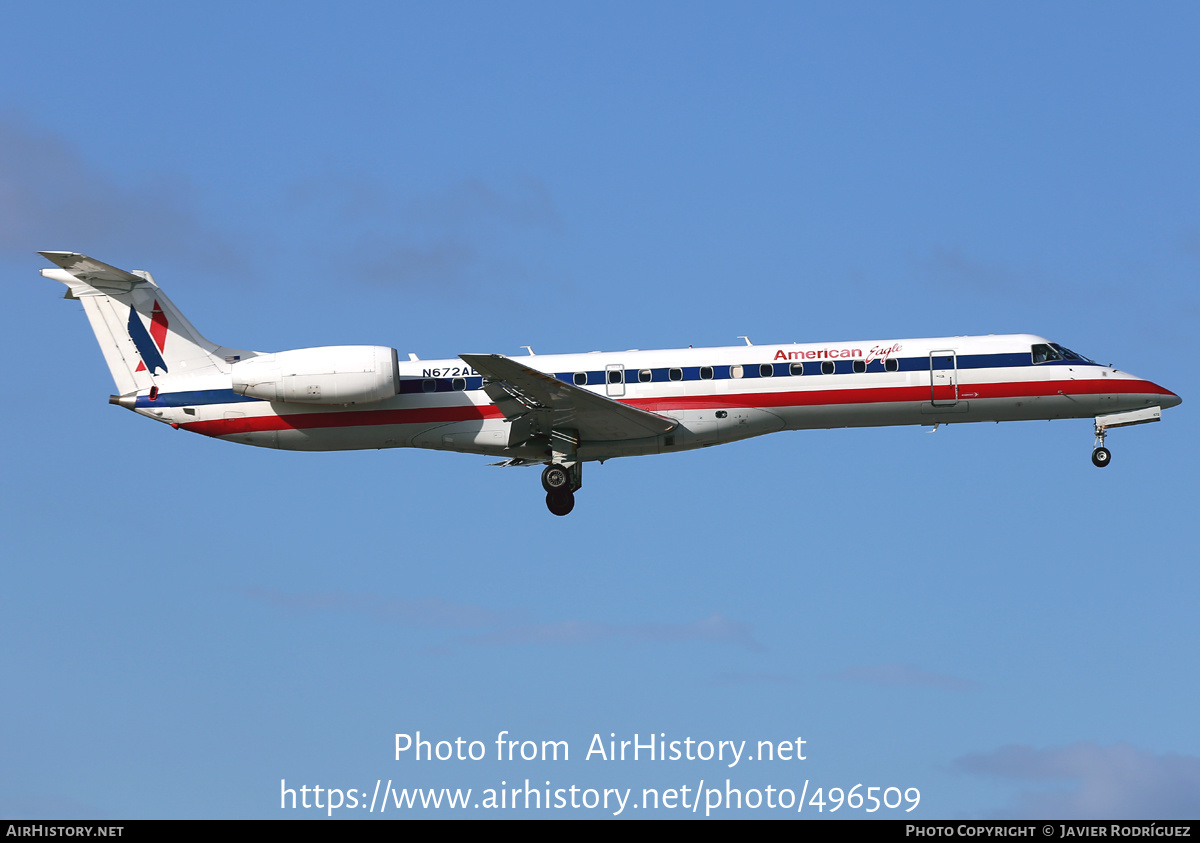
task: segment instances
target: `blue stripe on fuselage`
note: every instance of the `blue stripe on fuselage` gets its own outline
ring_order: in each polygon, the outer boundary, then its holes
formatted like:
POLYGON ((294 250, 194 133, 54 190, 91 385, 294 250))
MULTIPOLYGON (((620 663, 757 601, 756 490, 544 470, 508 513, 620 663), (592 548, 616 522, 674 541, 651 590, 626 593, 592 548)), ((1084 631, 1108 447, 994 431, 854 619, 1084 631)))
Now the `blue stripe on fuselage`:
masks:
MULTIPOLYGON (((833 363, 834 371, 828 374, 853 374, 854 358, 841 358, 834 360, 798 360, 765 364, 742 363, 742 380, 763 377, 759 365, 771 365, 772 372, 765 377, 779 377, 792 376, 790 366, 803 363, 803 375, 823 375, 822 363, 833 363)), ((701 378, 700 370, 708 366, 658 367, 649 369, 651 376, 648 381, 639 381, 639 372, 645 370, 625 369, 625 383, 650 383, 671 382, 670 372, 672 368, 683 370, 679 381, 714 380, 731 379, 730 365, 712 365, 712 378, 701 378)), ((1033 366, 1031 352, 1011 353, 970 355, 958 355, 957 369, 1002 368, 1033 366)), ((930 355, 917 357, 892 357, 899 365, 898 371, 927 371, 931 368, 930 355)), ((605 385, 607 376, 607 370, 585 372, 588 386, 605 385)), ((939 355, 933 358, 932 369, 950 369, 953 365, 949 355, 939 355)), ((877 358, 867 363, 865 373, 884 373, 886 369, 883 358, 877 358)), ((1100 365, 1079 361, 1048 361, 1037 365, 1100 365)), ((555 373, 555 378, 573 385, 575 372, 555 373)))
MULTIPOLYGON (((152 402, 145 396, 137 397, 137 408, 191 406, 262 401, 235 393, 227 389, 162 393, 152 402)), ((1079 361, 1049 361, 1033 365, 1030 352, 1000 354, 960 355, 957 359, 957 369, 1004 368, 1034 366, 1080 366, 1101 365, 1079 361)), ((834 360, 809 360, 771 363, 772 373, 766 377, 793 377, 790 372, 791 364, 803 362, 805 376, 822 376, 821 363, 834 363, 835 375, 853 374, 854 357, 834 360)), ((730 365, 713 365, 712 378, 700 378, 702 366, 662 367, 651 368, 651 383, 675 382, 670 379, 671 368, 682 369, 682 381, 716 380, 731 379, 730 365)), ((398 395, 426 393, 424 381, 435 381, 435 388, 427 394, 453 392, 453 378, 419 378, 407 377, 400 380, 398 395)), ((931 367, 929 354, 917 357, 891 358, 899 363, 899 372, 928 371, 931 367)), ((588 386, 600 386, 606 384, 607 370, 585 371, 588 386)), ((742 364, 743 379, 763 378, 759 364, 742 364)), ((952 364, 948 355, 938 355, 933 358, 932 369, 950 369, 952 364)), ((875 359, 866 365, 866 373, 886 373, 884 359, 875 359)), ((466 377, 466 391, 482 389, 483 377, 466 377)), ((624 375, 626 384, 638 384, 639 369, 626 369, 624 375)), ((573 385, 575 372, 554 373, 555 378, 573 385)))
POLYGON ((155 400, 151 401, 147 396, 143 395, 136 398, 135 408, 152 408, 193 406, 261 401, 262 399, 252 398, 238 394, 229 389, 216 389, 212 390, 185 391, 181 392, 160 392, 155 400))

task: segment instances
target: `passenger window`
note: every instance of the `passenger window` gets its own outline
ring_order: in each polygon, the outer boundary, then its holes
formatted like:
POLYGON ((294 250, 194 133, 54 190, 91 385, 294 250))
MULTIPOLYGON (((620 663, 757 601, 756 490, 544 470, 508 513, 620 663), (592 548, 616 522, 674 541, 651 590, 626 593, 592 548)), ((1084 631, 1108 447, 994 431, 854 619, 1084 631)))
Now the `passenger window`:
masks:
POLYGON ((452 389, 456 391, 461 391, 466 389, 466 379, 461 377, 457 378, 454 378, 452 382, 452 389))
POLYGON ((859 359, 853 361, 853 373, 865 373, 867 366, 866 361, 859 359))
POLYGON ((885 370, 889 372, 897 372, 899 369, 899 363, 898 359, 892 358, 885 359, 885 370))
POLYGON ((835 373, 836 367, 835 363, 832 361, 822 361, 821 368, 822 374, 831 375, 835 373))
POLYGON ((740 365, 734 365, 730 367, 730 377, 734 379, 738 379, 742 378, 744 374, 743 367, 740 365))
POLYGON ((713 379, 714 373, 714 369, 710 366, 704 366, 700 368, 700 378, 706 380, 713 379))
POLYGON ((790 376, 800 376, 804 374, 804 363, 791 363, 789 367, 790 376))
POLYGON ((652 370, 646 369, 641 369, 638 374, 639 382, 644 383, 652 382, 653 376, 652 370))
POLYGON ((578 386, 583 386, 587 384, 587 373, 583 372, 576 372, 573 376, 573 383, 578 386))
POLYGON ((680 368, 671 368, 669 371, 669 377, 671 381, 683 381, 683 370, 680 368))
POLYGON ((437 391, 437 381, 431 378, 423 379, 422 388, 425 393, 432 393, 437 391))
POLYGON ((624 374, 623 370, 609 370, 607 374, 609 384, 619 384, 624 382, 624 374))
POLYGON ((763 378, 772 377, 774 373, 774 367, 770 364, 761 364, 759 368, 759 376, 763 378))

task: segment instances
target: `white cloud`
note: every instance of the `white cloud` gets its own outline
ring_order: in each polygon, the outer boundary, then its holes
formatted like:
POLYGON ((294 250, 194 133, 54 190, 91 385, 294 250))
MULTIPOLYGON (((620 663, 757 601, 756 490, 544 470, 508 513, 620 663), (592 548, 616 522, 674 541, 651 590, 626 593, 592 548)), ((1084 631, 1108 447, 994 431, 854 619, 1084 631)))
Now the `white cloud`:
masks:
POLYGON ((1159 754, 1125 744, 1104 747, 1093 742, 1080 742, 1068 746, 1040 749, 1024 746, 1008 746, 986 753, 970 754, 954 761, 955 768, 965 772, 989 775, 1035 785, 1018 793, 1012 805, 994 813, 997 818, 1112 819, 1193 819, 1200 814, 1200 758, 1169 753, 1159 754))
POLYGON ((64 249, 94 254, 101 260, 115 252, 151 256, 172 255, 202 267, 226 269, 243 265, 240 253, 228 239, 201 219, 194 202, 195 188, 184 179, 173 174, 156 174, 133 184, 120 182, 86 159, 65 139, 13 116, 0 114, 0 250, 17 257, 34 258, 34 252, 45 249, 64 249))
POLYGON ((0 799, 0 820, 92 820, 109 818, 113 815, 108 811, 89 804, 83 803, 66 796, 43 796, 14 797, 0 799))
POLYGON ((830 674, 825 678, 854 683, 887 686, 908 686, 933 687, 959 691, 971 691, 978 687, 977 683, 956 677, 932 672, 913 665, 883 664, 883 665, 851 667, 834 674, 830 674))
POLYGON ((486 645, 493 646, 535 644, 573 645, 594 644, 621 640, 640 643, 696 642, 733 645, 761 653, 766 648, 752 637, 750 625, 730 619, 717 612, 699 621, 684 623, 615 624, 595 621, 570 620, 542 623, 515 623, 515 613, 498 612, 484 607, 434 598, 412 599, 387 599, 373 595, 332 592, 291 593, 259 588, 246 588, 241 591, 245 596, 294 612, 340 612, 369 617, 384 623, 416 627, 459 629, 488 628, 492 631, 456 637, 452 643, 471 646, 486 645))
POLYGON ((344 272, 349 254, 353 274, 375 284, 393 284, 437 296, 481 287, 501 279, 528 279, 545 274, 538 264, 547 237, 559 235, 563 224, 547 186, 534 178, 518 178, 495 184, 478 178, 464 178, 431 192, 410 194, 378 180, 347 172, 329 172, 304 178, 288 192, 287 210, 324 230, 347 232, 345 242, 323 244, 322 248, 333 255, 325 259, 344 272))
POLYGON ((707 684, 721 686, 748 685, 796 685, 801 684, 803 680, 797 676, 764 672, 725 672, 714 675, 707 684))
POLYGON ((563 622, 520 625, 480 635, 460 638, 458 643, 487 645, 538 644, 579 645, 621 640, 643 643, 654 642, 698 642, 734 645, 758 652, 765 651, 765 647, 753 638, 750 625, 727 618, 717 612, 705 619, 688 623, 650 623, 621 625, 601 622, 569 620, 563 622))
POLYGON ((981 294, 992 294, 1026 289, 1031 282, 1038 282, 1039 273, 1028 269, 1021 270, 999 263, 988 263, 969 256, 961 249, 938 246, 929 255, 913 260, 916 266, 931 286, 956 290, 972 290, 981 294))
POLYGON ((510 620, 506 615, 475 605, 451 602, 437 598, 410 599, 385 599, 370 595, 334 592, 289 593, 259 588, 247 588, 242 591, 246 596, 286 609, 299 612, 334 611, 367 616, 382 622, 410 626, 450 628, 469 628, 494 626, 510 620))

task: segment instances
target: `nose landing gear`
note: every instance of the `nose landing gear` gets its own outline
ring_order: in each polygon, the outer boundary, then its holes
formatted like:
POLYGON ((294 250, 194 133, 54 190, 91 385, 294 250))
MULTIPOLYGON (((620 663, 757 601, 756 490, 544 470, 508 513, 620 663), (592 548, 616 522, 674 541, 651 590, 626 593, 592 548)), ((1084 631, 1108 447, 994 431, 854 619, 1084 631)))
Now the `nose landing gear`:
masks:
POLYGON ((564 516, 570 513, 574 506, 574 492, 581 487, 581 463, 576 462, 571 464, 551 463, 547 465, 542 474, 542 484, 546 492, 546 505, 551 513, 557 516, 564 516))
POLYGON ((1099 468, 1103 468, 1109 465, 1111 458, 1111 452, 1105 447, 1106 429, 1097 418, 1095 426, 1095 434, 1096 436, 1095 447, 1092 454, 1092 461, 1095 466, 1099 468))
POLYGON ((1138 410, 1106 414, 1095 417, 1095 424, 1096 446, 1092 455, 1092 461, 1095 466, 1102 468, 1107 466, 1111 459, 1111 453, 1105 446, 1105 438, 1108 430, 1119 427, 1123 427, 1160 421, 1161 417, 1161 406, 1152 406, 1138 410))

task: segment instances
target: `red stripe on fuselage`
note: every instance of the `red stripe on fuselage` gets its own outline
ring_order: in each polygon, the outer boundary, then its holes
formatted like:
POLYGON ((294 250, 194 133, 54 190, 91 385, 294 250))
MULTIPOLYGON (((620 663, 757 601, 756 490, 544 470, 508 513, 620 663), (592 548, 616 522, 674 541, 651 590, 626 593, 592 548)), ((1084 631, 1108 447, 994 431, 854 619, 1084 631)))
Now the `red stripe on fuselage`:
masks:
POLYGON ((185 423, 181 424, 184 429, 210 436, 262 431, 412 424, 433 424, 504 417, 494 405, 468 405, 452 407, 381 410, 350 410, 279 415, 250 416, 185 423))
MULTIPOLYGON (((930 401, 932 387, 926 384, 917 386, 891 387, 883 386, 811 391, 766 392, 745 394, 690 396, 660 399, 631 399, 624 402, 647 410, 793 407, 930 401)), ((1170 391, 1144 380, 1069 380, 1059 381, 974 384, 958 384, 958 400, 1034 397, 1048 395, 1140 394, 1144 393, 1171 395, 1170 391)), ((951 386, 941 385, 940 389, 953 396, 951 386)))
MULTIPOLYGON (((220 436, 247 432, 416 424, 436 424, 502 418, 500 411, 493 405, 468 405, 448 407, 377 410, 363 409, 253 416, 182 423, 182 428, 208 436, 220 436)), ((630 399, 621 402, 650 411, 856 405, 930 401, 930 385, 896 387, 879 386, 873 387, 806 391, 768 392, 630 399)), ((1133 394, 1174 394, 1150 381, 1117 379, 1089 379, 1085 380, 974 384, 959 384, 959 399, 965 401, 980 399, 1021 398, 1056 395, 1133 394)))

